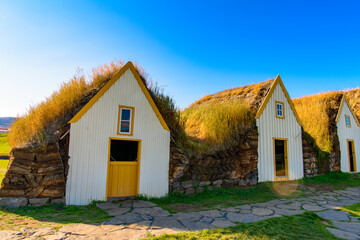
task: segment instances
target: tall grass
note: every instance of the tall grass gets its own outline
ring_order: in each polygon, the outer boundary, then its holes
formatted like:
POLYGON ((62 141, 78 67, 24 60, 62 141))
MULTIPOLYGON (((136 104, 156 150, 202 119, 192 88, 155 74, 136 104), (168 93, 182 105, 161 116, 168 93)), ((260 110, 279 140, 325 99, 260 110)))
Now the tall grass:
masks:
MULTIPOLYGON (((118 71, 125 65, 122 61, 117 61, 94 68, 91 75, 87 78, 79 72, 69 81, 61 84, 60 88, 38 105, 30 107, 26 114, 18 118, 12 125, 8 135, 10 146, 14 147, 29 141, 43 142, 47 138, 49 126, 60 119, 69 114, 72 116, 76 107, 80 106, 82 99, 94 89, 99 89, 118 71)), ((150 85, 147 81, 147 75, 144 69, 136 64, 134 64, 146 86, 148 87, 166 122, 175 129, 179 125, 177 109, 172 99, 163 93, 161 89, 151 82, 150 85)), ((64 120, 64 125, 68 122, 64 120)))
POLYGON ((181 119, 184 124, 186 133, 191 137, 196 139, 203 140, 209 144, 214 145, 219 145, 229 143, 238 138, 238 136, 246 130, 254 126, 255 113, 245 101, 234 100, 233 101, 205 103, 192 105, 181 113, 181 119))
POLYGON ((340 93, 336 92, 328 92, 315 95, 308 96, 296 99, 293 100, 296 110, 303 124, 304 130, 308 133, 314 138, 316 143, 320 148, 323 151, 330 153, 332 150, 332 139, 330 125, 335 120, 336 114, 336 110, 339 106, 339 99, 341 99, 340 93))

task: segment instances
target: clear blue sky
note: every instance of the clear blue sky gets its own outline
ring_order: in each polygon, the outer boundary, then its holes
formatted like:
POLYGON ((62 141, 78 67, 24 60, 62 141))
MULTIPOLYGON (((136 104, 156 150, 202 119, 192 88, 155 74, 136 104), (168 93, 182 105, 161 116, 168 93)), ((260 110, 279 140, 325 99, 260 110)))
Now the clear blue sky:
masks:
POLYGON ((43 100, 59 87, 59 83, 70 80, 79 65, 88 74, 92 68, 117 59, 132 60, 143 66, 153 79, 159 83, 182 109, 204 95, 230 88, 263 81, 280 74, 291 97, 296 97, 324 91, 359 87, 360 83, 360 6, 359 1, 307 1, 182 1, 147 2, 133 1, 4 1, 0 1, 0 116, 14 116, 24 113, 27 108, 43 100))

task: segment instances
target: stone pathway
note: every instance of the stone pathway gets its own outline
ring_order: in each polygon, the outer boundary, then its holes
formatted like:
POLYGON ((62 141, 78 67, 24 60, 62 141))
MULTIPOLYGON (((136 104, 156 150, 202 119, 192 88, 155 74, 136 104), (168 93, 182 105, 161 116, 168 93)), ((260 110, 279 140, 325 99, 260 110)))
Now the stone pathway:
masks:
POLYGON ((139 200, 127 200, 116 203, 109 202, 97 204, 98 207, 104 210, 115 218, 95 225, 75 224, 63 226, 58 232, 51 228, 34 229, 28 228, 21 229, 19 232, 13 231, 0 231, 0 239, 46 239, 50 240, 61 239, 137 239, 153 235, 157 236, 166 233, 172 233, 216 228, 221 227, 235 226, 237 222, 245 223, 254 222, 271 218, 301 214, 307 211, 313 211, 319 216, 332 222, 333 228, 329 223, 324 221, 324 224, 328 225, 327 229, 333 234, 341 238, 350 239, 360 239, 360 223, 359 218, 352 217, 346 212, 339 211, 340 208, 360 202, 360 187, 330 192, 325 192, 305 198, 282 199, 265 202, 211 210, 195 212, 183 212, 172 214, 153 203, 139 200))

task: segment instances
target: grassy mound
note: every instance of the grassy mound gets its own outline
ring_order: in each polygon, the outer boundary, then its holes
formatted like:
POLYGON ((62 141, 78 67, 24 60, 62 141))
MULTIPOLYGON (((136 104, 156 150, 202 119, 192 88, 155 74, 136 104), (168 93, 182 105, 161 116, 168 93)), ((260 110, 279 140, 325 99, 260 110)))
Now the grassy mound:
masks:
POLYGON ((360 121, 360 88, 358 87, 355 89, 348 90, 345 92, 347 99, 348 99, 350 104, 358 118, 360 121))
POLYGON ((234 142, 249 129, 255 127, 255 117, 256 113, 273 82, 273 79, 260 83, 227 90, 201 98, 191 105, 181 113, 181 121, 184 126, 187 136, 195 143, 200 145, 200 149, 206 150, 210 147, 215 148, 232 144, 234 142))
MULTIPOLYGON (((30 108, 25 115, 18 118, 12 125, 8 135, 10 146, 14 147, 27 142, 37 142, 41 143, 47 140, 52 133, 56 130, 51 125, 66 125, 75 113, 91 99, 101 88, 106 83, 110 80, 112 76, 124 66, 123 61, 118 61, 92 69, 92 74, 88 80, 83 74, 77 73, 70 81, 62 83, 59 90, 55 91, 52 95, 39 104, 30 108)), ((136 65, 134 66, 138 71, 143 81, 147 87, 155 103, 158 107, 161 114, 162 114, 170 129, 174 130, 176 136, 182 132, 179 122, 179 114, 172 99, 163 93, 163 90, 149 80, 143 68, 136 65)))
POLYGON ((322 151, 329 152, 329 154, 332 150, 332 146, 333 142, 332 137, 332 132, 335 131, 334 126, 336 115, 338 111, 342 97, 342 93, 338 92, 329 92, 325 93, 298 98, 293 100, 296 110, 303 124, 304 130, 308 133, 314 138, 316 143, 322 151))

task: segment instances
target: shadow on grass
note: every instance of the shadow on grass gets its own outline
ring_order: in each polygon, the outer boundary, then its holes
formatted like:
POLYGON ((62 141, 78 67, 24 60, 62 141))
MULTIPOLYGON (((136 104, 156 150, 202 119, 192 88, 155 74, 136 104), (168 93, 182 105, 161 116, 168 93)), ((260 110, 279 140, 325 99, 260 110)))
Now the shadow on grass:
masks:
MULTIPOLYGON (((63 225, 64 224, 83 223, 85 224, 98 223, 112 218, 104 211, 99 208, 97 208, 95 203, 85 206, 64 206, 63 204, 55 205, 46 205, 38 207, 29 206, 11 209, 12 208, 0 208, 0 222, 9 224, 24 223, 24 220, 35 220, 41 222, 55 223, 63 225)), ((4 227, 4 223, 0 225, 4 227)))

